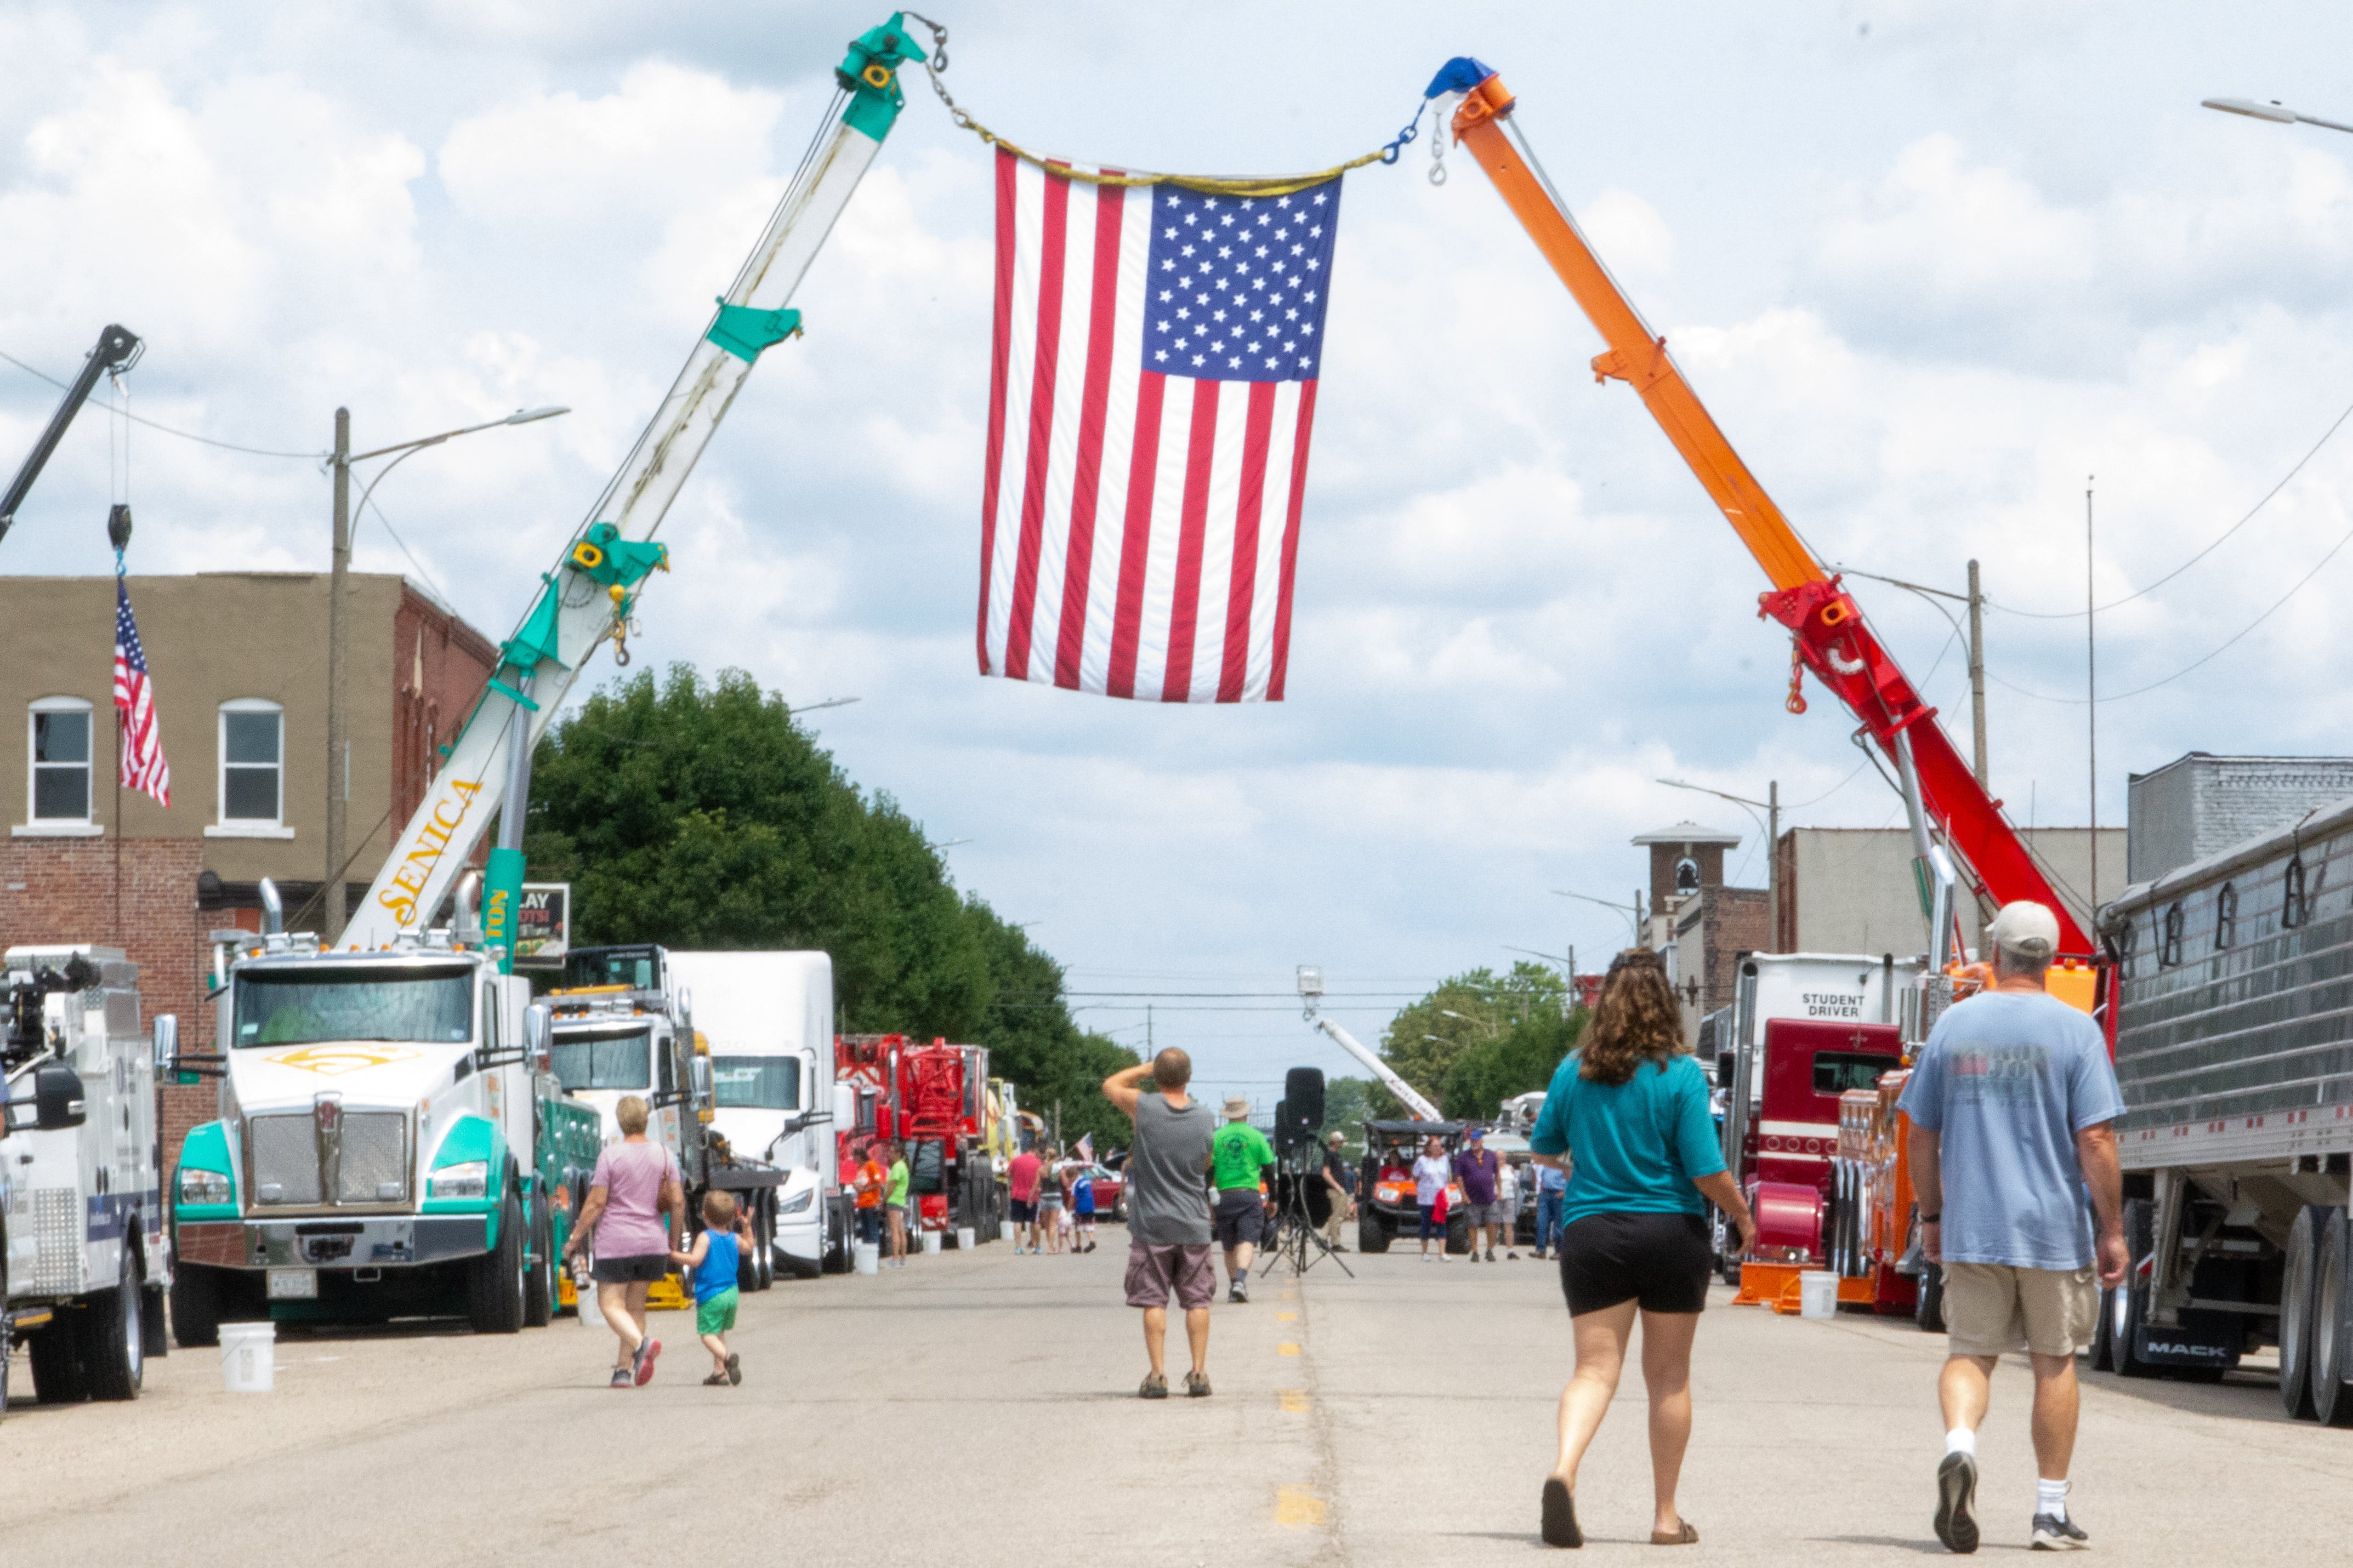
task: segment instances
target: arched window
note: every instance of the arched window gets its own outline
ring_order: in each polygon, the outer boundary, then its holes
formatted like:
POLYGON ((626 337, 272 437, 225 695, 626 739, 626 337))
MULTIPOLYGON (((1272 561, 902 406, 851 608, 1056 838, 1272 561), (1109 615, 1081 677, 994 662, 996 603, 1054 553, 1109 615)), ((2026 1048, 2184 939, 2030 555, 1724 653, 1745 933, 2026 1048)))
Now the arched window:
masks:
POLYGON ((239 699, 222 703, 219 711, 218 819, 220 831, 225 835, 292 836, 283 826, 284 721, 282 705, 265 699, 239 699))
POLYGON ((90 826, 92 804, 93 709, 90 700, 70 697, 49 697, 30 703, 28 717, 28 821, 33 827, 74 828, 90 826))
POLYGON ((2158 961, 2160 968, 2177 965, 2181 962, 2181 946, 2185 921, 2183 906, 2178 900, 2165 910, 2162 921, 2162 938, 2159 949, 2158 961))
POLYGON ((1684 857, 1677 861, 1674 870, 1674 884, 1677 894, 1686 894, 1698 891, 1700 888, 1700 870, 1696 860, 1689 857, 1684 857))
POLYGON ((2235 942, 2235 923, 2237 919, 2239 897, 2233 882, 2227 882, 2218 890, 2215 948, 2217 952, 2228 951, 2235 942))

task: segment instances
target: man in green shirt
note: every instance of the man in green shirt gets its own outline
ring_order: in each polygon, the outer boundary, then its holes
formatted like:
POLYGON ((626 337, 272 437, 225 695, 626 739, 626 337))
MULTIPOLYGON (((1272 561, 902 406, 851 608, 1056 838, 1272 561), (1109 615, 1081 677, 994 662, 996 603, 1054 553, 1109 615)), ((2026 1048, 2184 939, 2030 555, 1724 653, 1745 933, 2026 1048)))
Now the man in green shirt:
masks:
POLYGON ((1277 1157, 1266 1136, 1248 1122, 1250 1109, 1246 1097, 1229 1095, 1223 1104, 1225 1122, 1212 1139, 1212 1181, 1219 1192, 1214 1215, 1214 1237, 1223 1247, 1229 1283, 1229 1302, 1240 1304, 1248 1301, 1248 1273, 1257 1243, 1261 1239, 1277 1157))

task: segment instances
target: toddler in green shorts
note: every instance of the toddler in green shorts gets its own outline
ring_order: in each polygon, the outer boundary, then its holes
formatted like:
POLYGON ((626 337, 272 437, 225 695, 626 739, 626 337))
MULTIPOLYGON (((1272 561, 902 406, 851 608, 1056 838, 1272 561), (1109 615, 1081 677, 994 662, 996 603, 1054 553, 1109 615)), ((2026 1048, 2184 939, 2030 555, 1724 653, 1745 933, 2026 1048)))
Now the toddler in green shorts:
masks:
POLYGON ((697 1237, 690 1252, 672 1252, 671 1260, 689 1270, 696 1303, 696 1326, 702 1343, 712 1353, 714 1371, 703 1380, 706 1386, 731 1386, 741 1383, 740 1356, 730 1350, 724 1336, 735 1326, 739 1297, 737 1285, 742 1247, 751 1241, 748 1227, 732 1194, 715 1190, 705 1195, 701 1210, 705 1227, 697 1237))

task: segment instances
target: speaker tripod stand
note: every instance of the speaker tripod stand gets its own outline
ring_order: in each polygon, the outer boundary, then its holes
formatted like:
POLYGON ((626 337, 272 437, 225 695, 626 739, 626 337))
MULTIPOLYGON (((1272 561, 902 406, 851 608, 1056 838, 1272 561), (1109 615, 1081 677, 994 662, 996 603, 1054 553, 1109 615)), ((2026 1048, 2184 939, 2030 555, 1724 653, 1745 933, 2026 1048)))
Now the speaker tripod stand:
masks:
POLYGON ((1321 1179, 1322 1162, 1312 1145, 1303 1149, 1287 1149, 1281 1153, 1282 1194, 1274 1220, 1274 1229, 1266 1249, 1271 1258, 1287 1263, 1294 1278, 1301 1277, 1318 1261, 1329 1259, 1353 1280, 1353 1270, 1335 1255, 1313 1221, 1307 1202, 1308 1182, 1321 1179))

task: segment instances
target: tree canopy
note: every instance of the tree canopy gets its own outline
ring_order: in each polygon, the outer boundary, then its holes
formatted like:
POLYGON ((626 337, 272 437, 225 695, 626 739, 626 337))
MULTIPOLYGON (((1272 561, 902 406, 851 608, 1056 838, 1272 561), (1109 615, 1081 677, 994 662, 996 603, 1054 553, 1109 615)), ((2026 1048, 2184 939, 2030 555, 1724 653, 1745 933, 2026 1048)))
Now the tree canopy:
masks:
MULTIPOLYGON (((1396 1016, 1384 1035, 1382 1057, 1395 1071, 1455 1119, 1493 1118, 1504 1099, 1547 1086, 1553 1071, 1580 1037, 1588 1017, 1584 1009, 1569 1007, 1567 982, 1555 969, 1522 959, 1502 976, 1484 967, 1451 977, 1396 1016)), ((1399 1115, 1402 1109, 1386 1089, 1374 1083, 1369 1098, 1380 1115, 1399 1115)))
POLYGON ((1127 1121, 1096 1092, 1102 1078, 1135 1058, 1108 1039, 1079 1031, 1063 999, 1061 968, 976 896, 957 892, 938 853, 887 793, 861 794, 775 694, 733 668, 706 682, 690 666, 674 665, 659 683, 649 671, 614 681, 550 728, 536 750, 525 848, 533 877, 572 883, 575 942, 653 942, 681 949, 819 949, 831 955, 840 1028, 987 1045, 995 1074, 1013 1080, 1028 1110, 1062 1098, 1064 1134, 1127 1142, 1127 1121))

